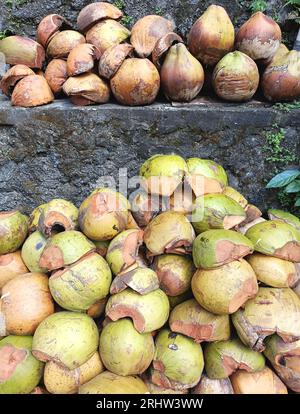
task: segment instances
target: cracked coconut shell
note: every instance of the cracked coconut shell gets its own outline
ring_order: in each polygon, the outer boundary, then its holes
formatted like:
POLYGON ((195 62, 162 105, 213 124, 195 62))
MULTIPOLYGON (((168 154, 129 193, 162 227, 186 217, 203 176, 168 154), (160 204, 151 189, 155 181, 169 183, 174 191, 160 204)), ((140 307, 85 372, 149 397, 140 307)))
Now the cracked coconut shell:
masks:
POLYGON ((40 44, 29 38, 24 37, 20 36, 8 36, 1 40, 0 41, 0 52, 4 54, 5 56, 6 63, 12 65, 19 65, 19 64, 27 66, 30 68, 34 68, 41 69, 45 60, 45 53, 44 49, 40 44))
POLYGON ((171 196, 179 185, 183 182, 184 177, 187 170, 187 165, 185 161, 181 156, 174 154, 162 155, 164 154, 156 154, 144 162, 140 169, 141 184, 148 193, 152 195, 155 194, 165 196, 171 196))
POLYGON ((130 43, 134 46, 136 54, 141 58, 145 58, 151 55, 153 51, 158 40, 176 28, 173 22, 164 18, 164 17, 157 15, 148 15, 143 17, 136 22, 132 28, 130 43))
POLYGON ((95 352, 93 356, 86 362, 77 368, 72 370, 66 368, 53 361, 46 362, 44 373, 44 385, 51 394, 77 394, 80 386, 86 383, 104 371, 104 367, 101 360, 98 352, 95 352))
POLYGON ((297 273, 297 269, 294 263, 274 257, 264 255, 260 253, 255 253, 246 259, 250 264, 254 271, 256 275, 258 280, 268 286, 276 288, 281 288, 292 287, 296 284, 300 277, 297 273))
POLYGON ((249 239, 240 233, 230 230, 209 230, 202 233, 195 239, 193 246, 193 257, 194 263, 197 268, 208 269, 218 267, 236 260, 239 260, 244 257, 253 253, 253 244, 249 239))
POLYGON ((230 379, 229 378, 219 379, 210 379, 207 375, 203 374, 200 381, 196 386, 196 387, 192 389, 192 394, 206 395, 207 394, 234 394, 230 379))
POLYGON ((78 226, 78 210, 76 206, 72 203, 66 200, 62 199, 54 199, 47 203, 44 207, 41 212, 38 224, 38 230, 42 233, 47 237, 51 236, 55 231, 57 227, 65 231, 72 230, 76 230, 78 226))
POLYGON ((300 262, 300 233, 292 226, 286 223, 284 223, 278 220, 269 220, 252 226, 246 233, 246 237, 250 239, 254 246, 254 250, 263 254, 294 262, 300 262))
POLYGON ((244 209, 234 200, 222 194, 206 194, 208 195, 201 196, 196 199, 196 205, 192 214, 192 224, 197 234, 198 234, 210 229, 223 229, 228 230, 243 222, 246 216, 244 209))
POLYGON ((300 300, 296 294, 289 288, 280 289, 276 288, 260 287, 258 293, 255 298, 251 299, 245 304, 243 309, 238 310, 232 317, 232 321, 239 336, 243 342, 253 349, 262 352, 265 348, 264 341, 266 337, 276 333, 287 343, 295 341, 300 339, 300 300))
POLYGON ((266 339, 266 346, 264 354, 269 361, 276 372, 289 389, 295 392, 300 393, 300 340, 290 343, 285 343, 278 335, 274 335, 266 339))
POLYGON ((108 371, 105 371, 91 380, 85 384, 80 386, 79 390, 79 394, 100 394, 104 395, 119 394, 149 394, 148 388, 142 380, 137 376, 120 376, 108 371))
POLYGON ((8 336, 0 341, 0 394, 27 394, 32 392, 35 387, 39 384, 43 374, 43 363, 39 361, 33 356, 31 351, 32 345, 32 336, 8 336))
POLYGON ((192 338, 198 343, 205 341, 206 342, 226 340, 230 339, 230 321, 228 315, 216 315, 209 312, 202 308, 195 299, 190 299, 176 306, 172 311, 170 315, 169 322, 170 327, 173 332, 177 332, 192 338))
POLYGON ((51 293, 55 301, 63 308, 72 311, 87 311, 92 305, 105 298, 109 293, 109 289, 111 284, 112 278, 111 270, 106 262, 101 256, 96 253, 91 253, 81 258, 80 260, 64 269, 52 274, 49 280, 49 285, 51 293))
POLYGON ((114 5, 107 2, 96 2, 88 5, 81 10, 79 14, 77 19, 77 23, 79 30, 84 32, 100 21, 106 19, 113 19, 118 20, 123 16, 123 12, 118 8, 114 5))
POLYGON ((65 60, 61 59, 54 59, 49 62, 45 71, 45 77, 51 89, 54 94, 58 94, 62 92, 62 89, 64 84, 68 78, 67 69, 67 64, 65 60))
POLYGON ((124 274, 117 276, 113 281, 111 285, 110 292, 112 295, 123 291, 128 288, 130 288, 141 295, 145 295, 158 289, 159 289, 159 281, 156 273, 151 269, 138 267, 138 268, 129 271, 124 274))
POLYGON ((208 311, 219 315, 226 314, 231 314, 235 312, 249 300, 257 295, 258 287, 256 276, 251 266, 245 260, 241 259, 238 261, 234 261, 215 269, 206 270, 204 269, 198 269, 192 280, 192 291, 198 303, 208 311))
POLYGON ((109 298, 106 307, 106 314, 111 320, 115 321, 127 317, 132 319, 135 329, 140 333, 152 332, 161 328, 168 321, 170 307, 167 295, 162 290, 158 289, 147 294, 141 295, 129 288, 114 295, 109 298))
POLYGON ((106 188, 99 188, 93 192, 90 196, 85 199, 81 205, 79 211, 79 224, 82 232, 88 237, 93 240, 100 241, 112 240, 116 235, 125 230, 127 226, 130 206, 126 198, 121 194, 113 190, 106 188))
POLYGON ((137 262, 138 258, 139 250, 143 242, 143 231, 135 229, 130 229, 124 231, 120 233, 111 241, 106 255, 106 259, 114 275, 123 274, 139 266, 137 262))
POLYGON ((72 230, 59 233, 49 238, 44 248, 39 261, 39 266, 50 271, 62 268, 66 266, 74 263, 88 253, 95 250, 94 244, 84 236, 81 232, 72 230))
POLYGON ((182 214, 175 212, 164 212, 153 219, 146 228, 144 234, 144 242, 150 253, 150 256, 156 256, 165 253, 172 253, 185 255, 191 252, 193 243, 195 238, 195 234, 192 226, 187 218, 182 214))
POLYGON ((90 359, 97 350, 99 338, 98 328, 93 319, 85 314, 63 311, 49 316, 40 324, 35 332, 33 339, 32 351, 34 356, 41 361, 45 362, 52 361, 56 362, 62 366, 70 369, 74 369, 79 367, 90 359))
POLYGON ((54 96, 48 83, 44 76, 38 75, 29 75, 19 81, 15 87, 11 99, 11 103, 13 106, 28 107, 34 107, 43 105, 48 104, 54 101, 54 96))
POLYGON ((291 213, 276 209, 269 209, 268 211, 268 215, 270 220, 278 220, 293 226, 296 230, 300 231, 300 219, 291 213))
POLYGON ((236 370, 244 370, 248 372, 252 372, 261 371, 265 366, 265 358, 261 353, 254 351, 245 346, 239 339, 230 339, 230 340, 218 342, 213 342, 206 345, 204 352, 206 373, 210 379, 220 379, 227 378, 233 374, 236 370))
POLYGON ((187 163, 188 171, 185 178, 188 183, 197 197, 207 194, 218 193, 222 193, 224 189, 228 184, 228 178, 226 173, 223 167, 213 161, 204 159, 196 158, 189 158, 186 163, 187 163))
POLYGON ((27 66, 18 64, 12 67, 8 70, 2 78, 0 84, 0 88, 5 95, 9 97, 18 81, 19 81, 25 77, 31 75, 35 75, 34 71, 27 66))
POLYGON ((235 394, 288 394, 288 391, 286 387, 283 383, 271 369, 266 366, 262 371, 251 373, 252 372, 239 371, 235 372, 230 378, 235 394))
POLYGON ((158 276, 160 287, 168 296, 177 296, 182 294, 189 290, 191 286, 191 280, 196 269, 191 258, 185 256, 181 256, 173 254, 162 254, 164 255, 156 256, 152 266, 158 276))

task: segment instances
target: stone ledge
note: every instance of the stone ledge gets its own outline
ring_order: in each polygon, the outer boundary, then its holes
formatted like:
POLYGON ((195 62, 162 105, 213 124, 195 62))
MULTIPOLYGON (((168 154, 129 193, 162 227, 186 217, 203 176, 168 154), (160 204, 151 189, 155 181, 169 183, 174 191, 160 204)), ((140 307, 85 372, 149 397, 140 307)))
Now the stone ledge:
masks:
POLYGON ((273 176, 272 166, 266 162, 266 154, 264 150, 266 131, 270 130, 274 124, 284 128, 286 137, 283 144, 285 149, 300 155, 300 110, 293 110, 288 113, 279 111, 270 105, 256 101, 241 105, 215 102, 202 98, 196 104, 184 105, 159 103, 146 107, 124 107, 113 103, 105 105, 85 107, 76 107, 66 100, 58 100, 51 105, 29 109, 11 107, 9 100, 3 97, 0 100, 0 209, 22 208, 26 211, 43 202, 55 197, 67 198, 78 204, 95 187, 100 176, 109 175, 118 177, 119 168, 127 167, 129 176, 136 176, 140 164, 151 155, 161 152, 165 153, 176 152, 185 157, 197 156, 212 159, 222 164, 228 172, 231 184, 241 190, 252 202, 264 209, 271 205, 276 206, 276 197, 274 192, 265 189, 265 182, 273 176))

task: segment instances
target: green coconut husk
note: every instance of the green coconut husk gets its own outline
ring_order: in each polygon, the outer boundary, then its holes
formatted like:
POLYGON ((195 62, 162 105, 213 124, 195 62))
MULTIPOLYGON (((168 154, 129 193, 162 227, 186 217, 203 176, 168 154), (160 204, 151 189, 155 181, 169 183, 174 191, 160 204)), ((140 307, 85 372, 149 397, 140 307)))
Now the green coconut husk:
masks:
POLYGON ((286 342, 296 341, 300 339, 300 300, 297 296, 291 289, 287 288, 280 289, 274 288, 260 287, 257 295, 254 299, 250 299, 244 306, 244 308, 239 310, 231 317, 236 330, 240 338, 245 344, 253 349, 262 352, 265 348, 264 341, 266 337, 276 333, 286 342))
POLYGON ((42 377, 44 364, 36 359, 32 354, 32 336, 8 336, 0 341, 0 394, 28 394, 38 385, 42 377))
POLYGON ((144 242, 150 253, 150 255, 155 256, 166 253, 187 254, 191 252, 193 243, 195 238, 195 234, 192 226, 187 218, 182 214, 175 212, 168 211, 163 213, 162 213, 153 219, 146 228, 144 234, 144 242))
POLYGON ((115 237, 111 242, 108 248, 106 259, 114 275, 118 275, 124 273, 128 270, 138 266, 137 261, 140 246, 143 242, 143 231, 135 229, 130 229, 122 232, 115 237))
POLYGON ((181 256, 173 254, 166 254, 155 257, 153 264, 153 268, 155 271, 158 277, 161 289, 169 296, 177 296, 183 294, 189 290, 191 286, 191 280, 196 269, 190 257, 185 256, 181 256))
POLYGON ((210 379, 207 375, 203 374, 200 381, 196 386, 197 387, 193 388, 191 393, 194 394, 204 395, 209 394, 234 394, 234 392, 229 378, 219 379, 210 379))
POLYGON ((222 194, 210 194, 201 196, 196 199, 196 206, 192 214, 192 224, 197 234, 201 233, 210 229, 223 229, 228 230, 238 225, 244 221, 246 217, 246 213, 239 203, 227 196, 222 194))
POLYGON ((218 267, 236 260, 238 260, 253 252, 253 245, 251 241, 243 235, 237 232, 230 230, 209 230, 197 236, 193 245, 193 258, 195 266, 199 268, 208 269, 218 267))
POLYGON ((198 158, 191 158, 187 160, 188 173, 186 175, 186 179, 190 186, 192 187, 193 191, 197 197, 206 194, 221 193, 228 184, 228 178, 226 173, 222 166, 218 164, 211 160, 202 159, 198 158))
POLYGON ((252 268, 243 258, 238 261, 234 261, 215 269, 198 269, 192 280, 192 290, 196 300, 200 305, 208 311, 219 315, 226 314, 231 314, 235 312, 249 300, 257 294, 258 286, 256 276, 252 268))
POLYGON ((270 220, 278 220, 288 224, 292 226, 297 230, 300 231, 300 219, 291 213, 276 209, 269 209, 268 211, 268 215, 270 220))
POLYGON ((144 268, 137 268, 128 272, 123 275, 117 276, 113 281, 110 288, 110 293, 115 294, 123 291, 128 288, 130 288, 141 295, 145 295, 158 289, 159 289, 159 281, 156 273, 152 269, 144 268))
POLYGON ((29 235, 29 236, 25 241, 22 247, 22 258, 24 262, 30 271, 31 272, 35 272, 46 273, 47 269, 39 267, 39 261, 41 257, 43 250, 46 245, 47 241, 41 232, 36 231, 29 235))
POLYGON ((250 239, 254 245, 255 251, 268 255, 294 262, 300 262, 300 233, 293 226, 278 220, 272 220, 256 224, 249 229, 246 234, 246 237, 250 239))
POLYGON ((170 315, 169 322, 170 327, 173 332, 180 333, 192 338, 199 343, 204 341, 208 342, 215 341, 228 340, 230 337, 230 320, 228 315, 216 315, 209 312, 202 308, 195 299, 190 299, 176 306, 172 311, 170 315))
POLYGON ((76 230, 78 227, 78 210, 76 206, 72 203, 66 200, 62 199, 53 199, 45 205, 41 209, 40 215, 38 223, 38 230, 47 237, 52 235, 55 231, 55 227, 61 228, 66 231, 71 230, 76 230))
POLYGON ((248 372, 241 370, 236 371, 230 378, 235 394, 288 394, 288 390, 284 384, 280 379, 270 368, 266 366, 263 370, 256 372, 248 372))
POLYGON ((187 389, 193 387, 199 382, 204 366, 203 353, 200 345, 196 343, 190 338, 183 335, 172 332, 170 330, 164 329, 158 335, 155 342, 155 352, 151 374, 151 381, 155 384, 164 388, 179 389, 187 389))
POLYGON ((106 314, 111 320, 115 321, 125 317, 129 317, 132 319, 135 329, 140 333, 145 333, 154 331, 159 329, 168 321, 170 307, 167 295, 162 290, 158 289, 142 296, 129 288, 110 297, 106 306, 106 314))
POLYGON ((98 352, 95 352, 93 356, 85 363, 77 368, 72 370, 66 368, 53 361, 47 362, 45 366, 44 377, 44 383, 48 391, 52 394, 74 394, 78 393, 79 387, 92 379, 104 371, 104 367, 98 352))
POLYGON ((167 196, 171 196, 182 181, 187 171, 187 165, 184 159, 178 155, 174 154, 163 155, 161 154, 156 154, 147 160, 140 168, 141 184, 148 193, 153 194, 157 194, 167 196))
POLYGON ((252 267, 256 275, 258 280, 268 286, 278 288, 293 287, 299 279, 297 273, 295 264, 291 262, 271 256, 267 256, 260 253, 255 253, 246 259, 252 267))
POLYGON ((231 198, 237 202, 241 205, 241 207, 245 209, 248 204, 248 200, 240 193, 235 189, 229 186, 226 186, 223 191, 223 194, 231 198))
POLYGON ((120 319, 120 320, 106 324, 103 329, 100 336, 100 343, 99 348, 101 359, 107 369, 117 375, 125 376, 142 374, 150 365, 154 355, 154 341, 151 333, 138 333, 130 319, 120 319))
POLYGON ((245 346, 239 339, 235 338, 230 340, 210 343, 206 345, 204 352, 206 373, 209 378, 214 379, 220 379, 227 378, 234 372, 239 369, 247 370, 245 371, 250 372, 261 371, 265 365, 265 358, 261 353, 254 351, 245 346))
POLYGON ((49 285, 53 298, 62 308, 73 311, 86 311, 95 303, 103 299, 108 295, 112 279, 111 271, 106 261, 101 256, 96 253, 90 253, 71 266, 57 272, 53 273, 49 280, 49 285))
POLYGON ((69 369, 75 369, 89 360, 96 351, 98 346, 99 335, 97 327, 92 318, 85 314, 64 311, 56 313, 46 318, 38 327, 34 335, 32 348, 34 356, 38 359, 45 362, 54 361, 69 369))
POLYGON ((278 335, 274 335, 267 338, 265 342, 266 346, 264 353, 266 357, 270 362, 276 372, 289 389, 295 392, 300 393, 300 340, 290 343, 285 343, 278 335))
POLYGON ((66 231, 59 233, 48 239, 47 243, 42 252, 39 262, 40 267, 49 271, 59 269, 74 263, 88 253, 94 251, 95 247, 93 243, 85 237, 85 235, 78 231, 70 230, 72 231, 66 231))
POLYGON ((139 377, 135 376, 120 376, 108 371, 105 371, 94 378, 79 388, 79 394, 100 394, 104 395, 119 394, 149 394, 148 388, 143 381, 139 377))
POLYGON ((127 199, 121 194, 113 190, 106 188, 99 188, 92 192, 91 195, 84 200, 79 209, 79 224, 82 231, 89 239, 97 241, 104 241, 113 239, 118 234, 126 229, 129 216, 130 205, 127 199))
POLYGON ((17 211, 12 211, 10 212, 4 212, 0 213, 0 255, 11 253, 19 249, 26 237, 28 232, 28 218, 24 215, 17 211))

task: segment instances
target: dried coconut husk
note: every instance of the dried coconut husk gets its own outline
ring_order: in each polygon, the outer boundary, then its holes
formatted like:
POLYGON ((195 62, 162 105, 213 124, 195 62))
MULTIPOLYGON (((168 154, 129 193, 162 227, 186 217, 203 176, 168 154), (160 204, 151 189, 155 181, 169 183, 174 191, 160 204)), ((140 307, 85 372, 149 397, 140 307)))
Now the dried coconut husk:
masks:
POLYGON ((233 374, 230 378, 235 394, 288 394, 288 391, 286 387, 277 375, 269 368, 265 367, 262 371, 256 372, 252 372, 238 371, 233 374))

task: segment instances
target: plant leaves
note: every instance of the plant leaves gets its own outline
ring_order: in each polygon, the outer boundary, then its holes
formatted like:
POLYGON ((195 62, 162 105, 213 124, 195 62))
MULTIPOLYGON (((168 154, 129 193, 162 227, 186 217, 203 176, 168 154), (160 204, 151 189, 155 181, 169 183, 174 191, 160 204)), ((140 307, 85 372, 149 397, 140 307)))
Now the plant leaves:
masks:
POLYGON ((300 207, 300 197, 296 199, 295 205, 296 207, 300 207))
POLYGON ((280 173, 271 179, 269 183, 267 184, 266 188, 279 188, 283 187, 287 185, 297 178, 300 174, 300 170, 298 169, 294 169, 290 170, 287 170, 280 173))
POLYGON ((295 180, 293 181, 289 184, 288 185, 285 189, 285 192, 288 193, 295 193, 299 192, 300 194, 300 180, 295 180))

